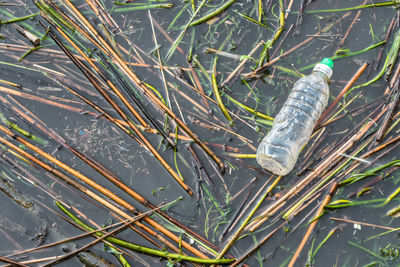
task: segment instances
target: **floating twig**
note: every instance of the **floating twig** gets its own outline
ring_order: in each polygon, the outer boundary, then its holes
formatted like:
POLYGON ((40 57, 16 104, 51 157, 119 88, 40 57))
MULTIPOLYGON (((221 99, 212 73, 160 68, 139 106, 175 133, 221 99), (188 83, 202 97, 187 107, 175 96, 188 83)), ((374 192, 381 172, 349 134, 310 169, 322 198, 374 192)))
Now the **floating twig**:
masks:
MULTIPOLYGON (((155 256, 174 259, 206 264, 228 264, 234 261, 234 259, 202 259, 184 255, 180 254, 175 254, 157 250, 138 245, 116 238, 112 237, 106 237, 105 239, 113 243, 135 251, 138 251, 155 256)), ((61 210, 87 231, 94 231, 95 229, 85 224, 74 215, 70 212, 58 202, 55 202, 61 210)), ((104 236, 104 234, 100 232, 96 232, 96 235, 100 237, 104 236)))
POLYGON ((396 228, 384 226, 373 224, 368 223, 359 221, 349 220, 351 219, 340 218, 330 217, 330 219, 334 221, 338 221, 347 223, 356 224, 367 226, 375 228, 378 228, 388 230, 395 230, 396 228))
POLYGON ((229 249, 237 239, 248 224, 255 213, 263 202, 267 196, 279 182, 281 180, 282 176, 278 176, 268 188, 255 206, 248 215, 244 221, 241 225, 231 237, 223 249, 221 250, 216 258, 219 259, 223 257, 223 256, 229 249))
POLYGON ((207 0, 203 0, 199 5, 196 10, 193 14, 189 21, 185 26, 181 32, 175 40, 168 51, 166 55, 165 60, 168 61, 178 46, 182 39, 188 27, 191 26, 191 23, 196 15, 197 15, 201 8, 205 5, 206 1, 207 0))
POLYGON ((368 81, 360 85, 351 88, 345 95, 347 95, 354 90, 363 87, 367 86, 377 81, 385 75, 386 79, 387 79, 391 72, 392 68, 395 64, 397 60, 397 56, 399 52, 400 48, 400 29, 396 34, 391 48, 386 58, 384 65, 381 70, 375 77, 368 81))
POLYGON ((2 20, 0 20, 0 25, 3 24, 9 24, 18 22, 23 21, 27 19, 33 18, 39 15, 39 11, 38 13, 35 13, 27 16, 16 18, 11 19, 6 21, 2 20))
MULTIPOLYGON (((358 20, 359 17, 361 13, 361 10, 358 10, 351 23, 343 37, 340 41, 339 41, 337 46, 339 47, 343 45, 348 36, 350 32, 350 31, 354 25, 358 20)), ((365 5, 366 4, 368 0, 364 0, 363 5, 365 5)))
MULTIPOLYGON (((396 15, 394 15, 390 23, 384 39, 387 44, 387 42, 389 37, 394 27, 394 26, 396 19, 396 15)), ((381 60, 384 50, 385 46, 382 46, 379 50, 378 54, 376 58, 376 60, 374 64, 374 70, 377 70, 381 60)))
POLYGON ((25 267, 29 267, 29 265, 24 264, 20 262, 14 261, 16 260, 9 259, 6 257, 0 256, 0 261, 3 262, 11 264, 11 266, 25 267))
POLYGON ((357 71, 349 81, 343 89, 338 95, 335 99, 330 105, 323 113, 318 121, 316 125, 317 128, 319 124, 320 125, 323 124, 324 119, 325 119, 332 110, 340 100, 353 85, 355 82, 361 75, 364 72, 368 65, 368 63, 364 63, 357 71))
POLYGON ((111 11, 111 13, 115 13, 126 12, 142 10, 156 9, 160 8, 167 9, 172 8, 174 5, 172 3, 162 4, 145 4, 129 3, 117 2, 113 2, 113 5, 127 6, 128 7, 120 8, 113 8, 111 11))
POLYGON ((229 83, 233 77, 234 77, 242 70, 244 66, 252 55, 256 52, 259 47, 265 44, 265 42, 264 41, 260 41, 249 53, 245 59, 240 62, 240 63, 230 75, 222 82, 220 86, 223 87, 229 83))
POLYGON ((70 0, 64 0, 67 6, 71 8, 74 12, 90 31, 93 35, 97 37, 102 46, 104 46, 121 68, 121 69, 125 71, 136 86, 140 88, 146 96, 150 99, 159 107, 167 113, 171 118, 175 120, 178 125, 204 150, 215 162, 218 165, 221 172, 224 173, 225 169, 225 165, 197 136, 164 104, 154 94, 137 76, 119 56, 98 33, 90 23, 86 19, 78 9, 74 6, 70 0))
POLYGON ((217 57, 215 57, 213 65, 212 74, 212 84, 213 92, 219 107, 221 111, 227 120, 231 123, 233 123, 233 121, 230 115, 223 102, 219 91, 218 86, 216 79, 216 73, 217 57))
MULTIPOLYGON (((70 178, 61 172, 31 155, 0 136, 0 142, 8 146, 17 152, 40 166, 77 189, 86 194, 103 205, 126 219, 131 218, 128 214, 84 187, 84 186, 70 178)), ((8 135, 21 142, 26 146, 32 149, 46 158, 75 175, 76 174, 83 181, 99 190, 109 195, 109 197, 128 209, 128 210, 135 211, 135 209, 132 205, 121 199, 122 202, 119 201, 120 198, 106 189, 102 187, 93 181, 61 162, 17 136, 16 136, 6 128, 0 125, 0 130, 8 134, 8 135)), ((145 221, 176 242, 180 244, 195 255, 202 258, 208 258, 204 254, 191 246, 187 242, 183 241, 178 237, 168 230, 150 218, 145 216, 144 221, 145 221)), ((135 222, 135 224, 139 224, 140 227, 144 227, 149 233, 161 241, 165 242, 164 238, 152 230, 143 226, 140 222, 135 222)))
POLYGON ((334 182, 330 188, 328 193, 321 204, 320 207, 316 213, 315 219, 310 225, 300 244, 297 249, 288 266, 289 267, 293 267, 302 250, 310 236, 318 221, 320 216, 323 214, 324 207, 328 204, 335 193, 336 189, 337 189, 338 183, 334 182))
POLYGON ((17 24, 14 25, 14 26, 17 31, 22 35, 28 39, 32 44, 36 46, 40 44, 41 41, 39 37, 36 36, 26 29, 22 27, 17 24))
POLYGON ((235 0, 227 0, 229 1, 224 1, 226 2, 215 10, 205 15, 199 19, 190 23, 189 26, 193 26, 198 25, 209 20, 214 17, 218 15, 228 8, 229 7, 237 1, 235 0))
POLYGON ((363 5, 352 7, 337 9, 332 9, 318 10, 314 10, 306 11, 305 13, 309 14, 318 13, 326 13, 339 12, 356 10, 368 8, 372 8, 388 6, 393 6, 395 7, 399 5, 399 2, 397 1, 391 1, 387 2, 384 2, 371 4, 363 5))
POLYGON ((378 131, 376 135, 376 140, 377 142, 381 142, 387 132, 387 129, 393 118, 398 105, 399 105, 400 101, 400 92, 399 88, 400 80, 398 79, 396 84, 393 89, 394 93, 394 95, 393 99, 388 105, 388 111, 383 121, 381 126, 378 131))
POLYGON ((321 34, 327 31, 334 25, 338 23, 343 19, 349 16, 350 14, 351 13, 346 13, 339 19, 333 22, 332 24, 328 25, 314 35, 306 39, 293 47, 285 52, 280 54, 280 55, 266 63, 263 66, 259 67, 251 73, 245 74, 245 78, 249 78, 254 76, 259 73, 264 71, 265 70, 270 66, 278 61, 282 58, 285 57, 295 51, 302 46, 308 43, 313 40, 321 34))
MULTIPOLYGON (((169 165, 161 156, 157 151, 144 136, 134 123, 131 121, 109 95, 99 84, 96 80, 92 73, 88 71, 83 67, 81 62, 77 60, 75 56, 62 44, 54 34, 50 30, 49 34, 57 44, 66 54, 76 66, 77 66, 96 89, 107 101, 120 116, 127 122, 130 127, 135 133, 143 143, 152 153, 155 157, 171 175, 182 187, 189 195, 192 195, 193 193, 192 189, 183 182, 181 178, 169 165)), ((116 93, 118 90, 113 85, 112 87, 116 93)))
POLYGON ((206 169, 205 168, 196 152, 192 146, 192 144, 188 144, 186 147, 192 155, 196 163, 200 173, 200 177, 204 177, 206 181, 211 189, 213 193, 217 199, 220 205, 223 206, 224 204, 223 200, 222 200, 218 190, 213 181, 210 177, 206 169))

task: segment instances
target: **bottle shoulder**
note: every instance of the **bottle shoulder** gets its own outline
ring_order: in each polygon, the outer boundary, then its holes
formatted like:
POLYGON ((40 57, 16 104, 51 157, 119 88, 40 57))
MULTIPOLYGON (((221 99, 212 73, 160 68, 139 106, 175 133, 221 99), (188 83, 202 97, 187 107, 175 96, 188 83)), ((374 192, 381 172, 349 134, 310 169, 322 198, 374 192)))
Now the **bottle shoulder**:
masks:
POLYGON ((328 80, 329 82, 329 80, 325 74, 318 72, 314 72, 310 74, 305 76, 304 76, 294 83, 293 89, 300 87, 310 87, 316 90, 321 91, 325 91, 329 90, 328 80))
POLYGON ((304 76, 297 81, 323 81, 327 83, 329 82, 329 79, 327 75, 323 73, 318 71, 315 71, 310 74, 305 76, 304 76))

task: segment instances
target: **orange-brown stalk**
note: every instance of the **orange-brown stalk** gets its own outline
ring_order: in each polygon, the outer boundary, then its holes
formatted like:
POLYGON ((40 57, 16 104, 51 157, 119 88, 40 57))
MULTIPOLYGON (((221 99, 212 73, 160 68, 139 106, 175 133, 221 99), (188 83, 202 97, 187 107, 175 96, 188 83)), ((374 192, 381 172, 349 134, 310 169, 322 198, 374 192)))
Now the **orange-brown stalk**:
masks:
MULTIPOLYGON (((35 163, 39 166, 46 170, 67 183, 108 208, 126 219, 131 219, 132 217, 123 211, 86 188, 61 172, 57 170, 40 160, 34 157, 25 151, 16 146, 4 138, 0 137, 0 142, 8 146, 15 151, 35 163)), ((169 247, 176 252, 180 252, 179 248, 175 250, 176 246, 172 244, 167 240, 156 232, 139 222, 135 222, 136 225, 146 231, 150 234, 158 239, 169 247)))
POLYGON ((302 250, 310 236, 318 221, 320 216, 323 214, 324 207, 328 204, 335 192, 337 188, 338 184, 337 182, 334 182, 331 187, 328 194, 327 194, 322 203, 316 214, 314 221, 311 223, 308 229, 296 251, 289 264, 288 267, 293 267, 302 250))
POLYGON ((390 227, 367 223, 366 222, 356 221, 343 218, 339 218, 331 217, 329 218, 334 221, 338 221, 353 224, 357 224, 372 227, 374 228, 378 228, 388 230, 396 230, 397 228, 390 227))
POLYGON ((162 165, 181 186, 190 196, 194 193, 191 188, 185 184, 181 178, 169 165, 161 156, 132 121, 128 117, 109 95, 104 89, 103 87, 99 85, 97 81, 95 76, 89 71, 82 67, 82 63, 60 42, 54 34, 50 30, 49 34, 56 43, 65 53, 71 60, 82 72, 90 82, 95 88, 113 108, 124 120, 136 134, 142 142, 162 165))
MULTIPOLYGON (((352 28, 356 22, 357 22, 362 10, 358 10, 354 18, 344 35, 342 39, 338 42, 337 47, 341 47, 347 38, 352 28)), ((363 4, 360 5, 364 5, 366 4, 368 0, 364 0, 363 4)))
POLYGON ((11 264, 11 266, 25 267, 29 267, 29 265, 24 264, 20 262, 18 262, 14 260, 6 258, 7 257, 0 256, 0 262, 3 262, 11 264))
MULTIPOLYGON (((2 92, 8 94, 14 95, 27 99, 35 101, 53 106, 70 111, 78 113, 82 112, 82 108, 72 107, 72 106, 56 102, 56 101, 49 100, 35 95, 11 89, 1 86, 0 87, 0 92, 2 92)), ((95 113, 91 113, 91 115, 96 115, 95 113)))
POLYGON ((34 151, 45 158, 73 175, 78 178, 82 181, 91 186, 103 194, 121 205, 134 213, 135 208, 130 204, 113 193, 109 190, 101 186, 95 182, 79 172, 60 161, 45 152, 39 148, 31 144, 31 143, 16 135, 9 129, 1 125, 0 126, 0 130, 21 143, 34 151))
MULTIPOLYGON (((107 80, 106 81, 107 83, 110 87, 116 94, 134 116, 145 128, 149 128, 149 126, 142 118, 132 106, 129 102, 124 96, 111 81, 107 80)), ((97 73, 101 73, 100 69, 96 66, 90 58, 75 44, 59 27, 55 27, 56 30, 61 34, 63 38, 67 40, 70 45, 81 55, 84 59, 97 73)))
MULTIPOLYGON (((131 211, 135 211, 135 208, 130 204, 120 198, 108 190, 99 185, 87 177, 51 156, 22 138, 15 135, 8 129, 0 125, 0 130, 26 146, 63 169, 69 172, 81 180, 85 182, 126 208, 131 211)), ((59 177, 79 190, 83 192, 105 206, 112 210, 119 215, 127 219, 132 217, 91 191, 87 189, 64 174, 26 152, 0 136, 0 142, 8 146, 30 160, 34 162, 46 170, 59 177)), ((150 218, 146 216, 143 220, 156 229, 170 238, 195 255, 202 258, 208 258, 204 254, 191 246, 187 242, 183 241, 178 237, 168 230, 150 218)), ((161 241, 170 242, 163 237, 140 222, 134 222, 138 227, 143 229, 161 241)), ((139 211, 138 214, 142 214, 139 211)))
POLYGON ((101 45, 108 51, 111 56, 116 62, 120 67, 128 76, 135 85, 142 90, 144 94, 173 119, 174 119, 179 126, 206 152, 217 164, 219 167, 221 172, 225 172, 225 166, 223 162, 191 131, 189 127, 178 118, 171 109, 166 106, 151 90, 151 89, 147 87, 129 67, 126 63, 112 48, 101 36, 97 31, 87 20, 79 10, 74 6, 70 0, 62 0, 74 13, 81 21, 91 33, 94 36, 98 39, 101 45))
MULTIPOLYGON (((74 148, 65 143, 63 140, 59 140, 60 138, 45 128, 40 124, 35 123, 35 120, 30 117, 25 113, 29 113, 34 116, 30 111, 26 110, 23 112, 14 106, 10 107, 18 114, 25 119, 31 124, 35 124, 38 128, 46 134, 55 140, 59 142, 78 157, 83 161, 121 189, 131 196, 140 203, 145 206, 149 208, 154 210, 168 220, 179 227, 183 229, 203 242, 216 249, 218 248, 213 244, 195 232, 178 221, 162 210, 157 208, 157 207, 128 186, 123 183, 118 177, 105 167, 99 163, 91 159, 74 148)), ((74 91, 67 87, 71 92, 75 93, 74 91)), ((35 119, 40 121, 40 119, 35 116, 35 119)), ((92 104, 89 100, 89 104, 92 104)), ((0 100, 2 100, 1 96, 0 100)))
POLYGON ((368 65, 368 63, 364 63, 357 71, 342 90, 331 104, 324 112, 321 116, 318 122, 317 121, 317 126, 324 123, 322 123, 325 118, 332 110, 343 96, 353 85, 355 82, 361 75, 364 72, 368 65))

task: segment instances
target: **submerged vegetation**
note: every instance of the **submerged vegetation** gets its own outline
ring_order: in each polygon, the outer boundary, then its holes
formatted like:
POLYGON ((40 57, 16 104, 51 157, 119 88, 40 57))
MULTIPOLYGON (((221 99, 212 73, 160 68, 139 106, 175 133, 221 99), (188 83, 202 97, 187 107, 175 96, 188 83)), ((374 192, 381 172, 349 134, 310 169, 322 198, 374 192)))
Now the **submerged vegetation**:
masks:
POLYGON ((399 264, 398 222, 400 193, 399 178, 400 64, 399 60, 400 40, 398 1, 385 2, 353 1, 351 7, 346 1, 263 1, 151 0, 147 1, 61 0, 16 0, 0 2, 0 201, 0 263, 22 266, 50 266, 66 261, 96 266, 178 266, 182 265, 277 266, 391 266, 399 264), (309 72, 324 56, 336 61, 330 87, 330 103, 318 122, 311 140, 303 149, 294 171, 285 177, 269 174, 256 164, 255 154, 258 143, 269 130, 278 111, 296 80, 309 72))

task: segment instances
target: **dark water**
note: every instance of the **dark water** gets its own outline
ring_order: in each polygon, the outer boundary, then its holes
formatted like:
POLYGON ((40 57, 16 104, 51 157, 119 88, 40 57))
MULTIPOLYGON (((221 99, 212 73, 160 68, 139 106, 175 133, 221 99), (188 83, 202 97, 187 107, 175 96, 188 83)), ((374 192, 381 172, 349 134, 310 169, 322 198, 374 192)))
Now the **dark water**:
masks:
MULTIPOLYGON (((18 60, 32 45, 17 33, 13 24, 1 25, 0 79, 21 84, 22 90, 2 83, 2 87, 39 96, 76 109, 73 111, 1 92, 12 104, 1 103, 1 111, 8 120, 48 141, 46 145, 35 144, 45 151, 107 188, 142 211, 147 210, 72 154, 12 111, 13 97, 65 139, 67 143, 100 162, 114 173, 125 183, 156 205, 180 199, 167 210, 169 214, 218 246, 223 247, 238 226, 220 240, 220 236, 249 192, 247 204, 272 175, 259 170, 255 159, 237 159, 226 154, 230 147, 243 154, 254 154, 259 141, 271 127, 222 97, 226 107, 238 115, 234 126, 229 126, 218 107, 210 103, 213 119, 171 87, 176 87, 205 109, 201 97, 177 78, 166 74, 173 111, 204 141, 209 143, 210 147, 226 164, 227 170, 223 176, 219 175, 216 167, 199 148, 195 148, 214 185, 214 190, 206 183, 199 192, 193 157, 186 148, 188 142, 179 140, 177 153, 165 147, 158 136, 146 133, 146 137, 175 170, 177 165, 187 184, 196 192, 191 198, 157 161, 153 156, 115 126, 104 119, 86 113, 94 111, 56 83, 55 78, 80 91, 105 109, 112 110, 83 75, 50 39, 44 40, 42 48, 30 54, 19 63, 18 60), (215 125, 230 129, 231 133, 219 128, 215 130, 215 125), (213 128, 194 123, 194 119, 213 128)), ((363 9, 343 45, 338 45, 355 17, 357 10, 341 19, 345 12, 305 14, 296 34, 293 28, 277 51, 277 55, 286 51, 315 34, 327 25, 334 24, 329 30, 282 59, 268 69, 269 74, 262 78, 245 84, 238 78, 225 87, 233 98, 272 117, 277 113, 293 84, 298 78, 278 67, 295 72, 326 57, 331 57, 339 49, 348 49, 353 52, 361 50, 384 39, 391 20, 397 13, 391 6, 363 9)), ((29 165, 6 151, 4 155, 15 163, 1 162, 2 177, 10 183, 34 205, 29 209, 24 208, 6 194, 0 192, 0 255, 5 256, 14 252, 39 245, 38 234, 45 232, 44 245, 80 234, 80 230, 72 226, 57 215, 60 211, 48 193, 77 209, 99 225, 103 226, 117 221, 107 209, 43 171, 29 165), (29 182, 34 176, 44 184, 43 190, 29 182)), ((399 220, 385 214, 398 205, 399 199, 395 198, 384 207, 376 207, 372 204, 329 210, 320 220, 295 266, 304 266, 310 251, 314 251, 332 229, 334 233, 319 249, 311 264, 315 266, 363 266, 375 262, 377 266, 393 266, 398 264, 398 237, 396 231, 368 240, 372 236, 383 233, 388 230, 363 225, 357 229, 354 224, 335 221, 330 217, 343 218, 397 229, 399 220)), ((271 39, 278 24, 279 3, 272 3, 262 21, 268 28, 262 27, 245 19, 240 13, 257 20, 257 1, 236 1, 219 19, 211 23, 188 28, 180 44, 185 56, 176 51, 167 62, 166 57, 171 44, 157 27, 155 31, 164 66, 187 68, 186 58, 191 48, 200 65, 193 59, 203 90, 214 99, 209 74, 205 75, 200 69, 212 70, 214 55, 204 53, 206 47, 218 48, 225 43, 222 50, 239 56, 248 54, 258 42, 271 39)), ((157 88, 168 102, 162 78, 158 69, 152 30, 147 10, 111 13, 126 37, 119 33, 114 36, 128 62, 136 63, 134 47, 140 48, 139 53, 150 67, 132 66, 133 70, 141 80, 157 88)), ((319 198, 308 206, 245 261, 250 266, 282 266, 287 265, 308 227, 308 223, 328 189, 323 189, 319 198)), ((334 72, 330 86, 331 102, 361 65, 366 62, 371 64, 356 83, 360 84, 373 78, 383 65, 397 31, 397 24, 386 44, 378 70, 373 69, 380 47, 358 55, 335 60, 334 72)), ((333 145, 343 138, 371 113, 371 109, 356 116, 348 115, 326 127, 327 137, 317 146, 317 151, 308 161, 321 162, 329 154, 321 152, 322 160, 317 152, 333 145)), ((167 33, 175 41, 192 12, 190 4, 183 1, 168 1, 175 6, 170 9, 151 9, 151 16, 166 30, 180 11, 185 9, 167 33)), ((278 215, 265 223, 254 233, 245 232, 228 253, 238 258, 283 222, 278 215)), ((380 99, 388 83, 382 79, 371 85, 353 91, 345 100, 358 96, 345 110, 349 111, 380 99)), ((362 201, 387 198, 398 186, 398 172, 392 172, 372 187, 370 192, 352 200, 362 201)), ((306 159, 303 152, 293 172, 283 178, 261 206, 261 211, 302 177, 295 174, 306 159)), ((38 9, 29 1, 15 1, 16 5, 0 6, 2 21, 35 13, 38 9)), ((334 9, 360 5, 363 1, 313 1, 304 10, 334 9)), ((238 64, 239 60, 220 56, 217 65, 217 80, 220 84, 238 64)), ((166 266, 167 262, 142 254, 134 254, 134 258, 126 257, 133 266, 166 266)), ((64 254, 59 246, 30 254, 25 258, 13 258, 20 261, 64 254)), ((286 20, 284 30, 270 51, 271 56, 292 25, 296 24, 297 14, 290 14, 286 20)), ((145 246, 155 247, 134 232, 127 230, 119 234, 120 237, 145 246)), ((362 185, 364 181, 338 189, 335 199, 345 199, 362 185)), ((398 150, 394 149, 367 168, 373 168, 397 159, 398 150)), ((73 1, 95 26, 100 23, 83 1, 73 1)), ((41 36, 45 31, 39 24, 39 16, 25 21, 20 26, 30 27, 41 36)), ((116 264, 116 260, 103 245, 98 244, 90 250, 116 264)), ((142 100, 150 112, 163 124, 164 116, 155 110, 147 100, 142 100)), ((212 1, 199 12, 204 14, 220 5, 223 1, 212 1)), ((74 38, 95 54, 95 47, 75 33, 74 38)), ((86 238, 68 245, 73 249, 89 242, 86 238)), ((256 65, 250 60, 243 69, 243 73, 250 72, 256 65)), ((61 264, 67 266, 80 264, 76 257, 61 264)), ((398 125, 391 130, 388 139, 398 135, 398 125)), ((294 1, 292 12, 299 9, 300 1, 294 1)), ((154 219, 169 228, 173 228, 158 217, 154 219)), ((258 49, 253 57, 257 61, 262 49, 258 49)), ((192 83, 188 71, 182 77, 192 83)), ((111 8, 111 1, 105 1, 107 8, 111 8)), ((167 2, 161 1, 148 1, 152 4, 167 2)), ((300 72, 307 75, 311 68, 300 72)), ((304 151, 314 143, 313 139, 304 151)), ((193 1, 198 6, 201 1, 193 1)), ((372 149, 367 147, 362 153, 372 149)))

